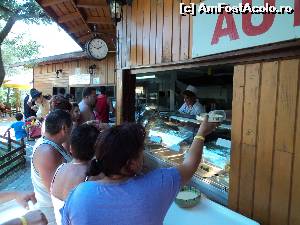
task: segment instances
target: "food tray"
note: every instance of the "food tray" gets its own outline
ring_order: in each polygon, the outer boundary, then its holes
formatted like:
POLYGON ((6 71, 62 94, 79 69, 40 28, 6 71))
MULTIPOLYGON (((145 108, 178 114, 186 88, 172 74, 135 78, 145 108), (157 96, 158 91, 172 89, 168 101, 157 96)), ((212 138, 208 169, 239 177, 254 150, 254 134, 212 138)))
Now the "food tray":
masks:
POLYGON ((207 115, 208 117, 208 122, 221 122, 225 120, 226 119, 226 115, 224 111, 222 110, 214 110, 216 111, 212 111, 208 113, 203 113, 199 115, 196 116, 196 119, 200 121, 203 121, 207 115))

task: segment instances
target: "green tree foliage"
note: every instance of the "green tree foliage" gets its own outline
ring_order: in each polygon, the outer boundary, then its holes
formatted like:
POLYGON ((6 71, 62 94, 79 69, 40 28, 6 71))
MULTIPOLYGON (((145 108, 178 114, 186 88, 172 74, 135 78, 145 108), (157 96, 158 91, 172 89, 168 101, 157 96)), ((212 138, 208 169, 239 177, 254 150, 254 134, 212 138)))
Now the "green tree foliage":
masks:
POLYGON ((20 34, 10 39, 7 38, 3 43, 2 45, 2 49, 3 59, 4 65, 8 65, 23 60, 28 60, 33 57, 37 55, 39 52, 40 44, 35 41, 31 40, 24 34, 20 34), (19 41, 22 40, 22 42, 19 41))
POLYGON ((16 108, 18 104, 19 107, 20 105, 20 95, 18 90, 17 89, 5 88, 1 87, 0 90, 0 102, 5 104, 6 105, 10 107, 16 108))
POLYGON ((35 0, 0 0, 0 21, 4 23, 4 24, 0 29, 0 86, 3 82, 5 75, 5 71, 4 62, 3 58, 5 53, 5 60, 10 60, 14 61, 16 59, 25 58, 31 53, 35 53, 37 45, 33 42, 20 46, 17 44, 20 39, 16 38, 12 40, 6 40, 7 35, 8 35, 16 21, 22 20, 26 23, 50 23, 51 21, 50 19, 40 6, 37 4, 35 0), (24 52, 21 50, 16 52, 12 50, 25 46, 24 52), (12 49, 8 49, 8 48, 4 46, 11 46, 13 45, 12 49), (6 53, 1 52, 6 48, 6 53), (6 58, 6 56, 12 58, 6 58))

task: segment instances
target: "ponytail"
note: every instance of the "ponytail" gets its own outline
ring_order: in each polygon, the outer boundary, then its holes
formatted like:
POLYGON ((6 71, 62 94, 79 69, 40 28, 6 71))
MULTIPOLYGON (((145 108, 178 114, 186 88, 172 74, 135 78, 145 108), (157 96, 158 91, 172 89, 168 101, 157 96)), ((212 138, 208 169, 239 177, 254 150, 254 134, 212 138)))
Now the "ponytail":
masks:
POLYGON ((103 166, 101 162, 96 159, 93 159, 91 162, 91 163, 88 169, 86 174, 88 177, 91 176, 96 176, 100 174, 103 170, 103 166))

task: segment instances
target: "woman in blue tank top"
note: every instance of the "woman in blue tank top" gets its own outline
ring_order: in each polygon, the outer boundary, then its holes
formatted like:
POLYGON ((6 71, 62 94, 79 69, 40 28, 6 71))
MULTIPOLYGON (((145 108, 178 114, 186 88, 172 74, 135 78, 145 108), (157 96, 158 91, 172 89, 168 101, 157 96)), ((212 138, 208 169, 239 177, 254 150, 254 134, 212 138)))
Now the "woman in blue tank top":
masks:
POLYGON ((206 119, 199 128, 197 135, 192 144, 189 156, 182 164, 176 167, 157 169, 144 175, 140 174, 143 164, 143 156, 145 133, 144 128, 140 125, 128 123, 108 129, 101 134, 96 145, 96 158, 92 162, 88 172, 88 176, 95 176, 102 173, 104 178, 97 181, 88 181, 79 185, 76 189, 69 194, 65 205, 62 211, 62 224, 83 225, 131 225, 135 224, 142 225, 162 225, 166 213, 181 187, 188 182, 196 170, 201 160, 204 137, 212 131, 219 124, 213 123, 208 123, 206 119))

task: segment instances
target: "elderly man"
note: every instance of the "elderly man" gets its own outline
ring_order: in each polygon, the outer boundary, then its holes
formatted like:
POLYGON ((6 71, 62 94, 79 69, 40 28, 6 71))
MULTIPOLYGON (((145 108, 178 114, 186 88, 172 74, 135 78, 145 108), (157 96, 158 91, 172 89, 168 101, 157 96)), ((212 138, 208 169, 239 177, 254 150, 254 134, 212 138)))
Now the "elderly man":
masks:
POLYGON ((84 123, 88 121, 91 121, 96 119, 93 109, 95 106, 97 96, 96 95, 96 89, 92 87, 88 87, 83 90, 82 97, 83 97, 81 102, 79 103, 80 115, 80 124, 84 123))
POLYGON ((63 163, 71 161, 71 157, 67 151, 63 148, 62 144, 69 140, 72 127, 72 121, 70 113, 62 110, 55 110, 47 115, 45 122, 45 133, 43 137, 37 141, 33 149, 32 159, 31 166, 31 177, 37 202, 38 208, 46 215, 48 222, 52 225, 56 224, 55 219, 53 207, 50 195, 50 187, 52 179, 58 166, 63 163))

